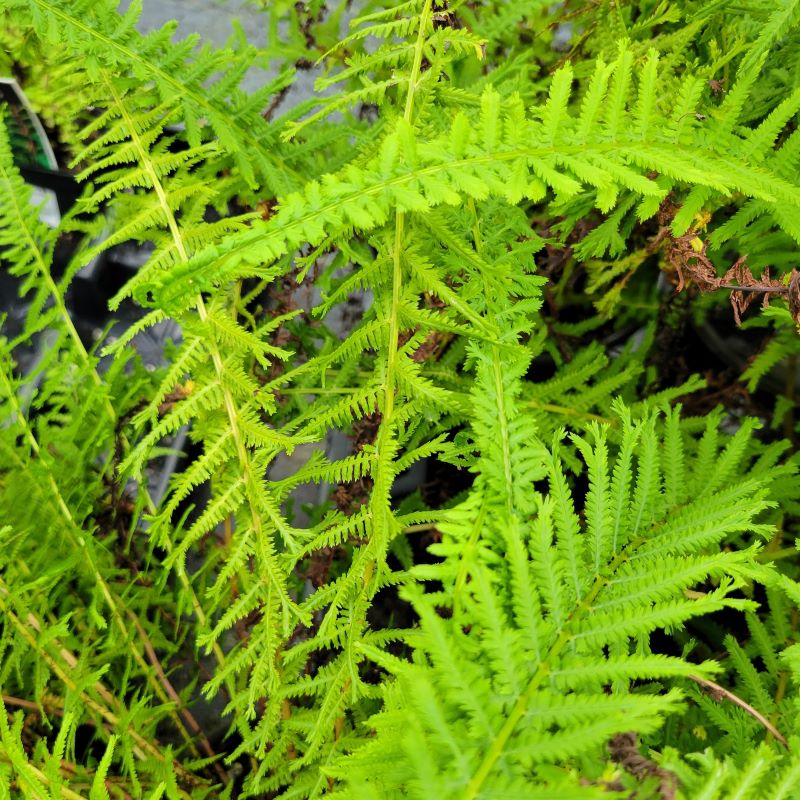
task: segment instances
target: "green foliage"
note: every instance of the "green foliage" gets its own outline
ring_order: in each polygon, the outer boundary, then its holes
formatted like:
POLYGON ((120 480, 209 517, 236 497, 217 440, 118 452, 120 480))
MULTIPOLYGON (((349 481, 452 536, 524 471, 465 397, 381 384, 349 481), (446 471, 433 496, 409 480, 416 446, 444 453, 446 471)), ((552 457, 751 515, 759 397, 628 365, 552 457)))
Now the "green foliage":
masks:
MULTIPOLYGON (((175 37, 174 24, 143 37, 137 30, 139 4, 120 16, 113 2, 10 0, 0 10, 3 48, 85 189, 55 232, 42 223, 0 124, 0 254, 26 305, 21 325, 6 321, 1 345, 0 530, 0 796, 177 798, 276 797, 793 797, 797 795, 797 493, 792 439, 797 307, 778 299, 755 323, 773 335, 742 376, 750 393, 778 366, 791 376, 773 414, 750 397, 764 424, 671 358, 668 284, 699 283, 691 247, 725 272, 740 255, 784 271, 794 265, 799 241, 797 4, 660 2, 590 3, 431 2, 364 3, 346 35, 347 3, 269 3, 270 43, 263 51, 236 33, 222 50, 175 37), (146 242, 149 260, 109 303, 142 314, 124 336, 88 343, 69 314, 76 273, 116 244, 146 242), (170 318, 182 331, 158 369, 146 370, 136 352, 137 336, 170 318), (149 481, 186 430, 193 452, 161 493, 149 481), (281 113, 284 92, 318 58, 317 98, 281 113), (248 69, 269 64, 279 76, 251 95, 239 88, 248 69), (414 466, 427 465, 441 493, 400 488, 414 466), (81 242, 58 277, 53 256, 62 235, 81 242), (327 445, 344 431, 353 449, 342 458, 327 445), (339 321, 359 296, 363 307, 345 331, 339 321), (22 357, 38 347, 43 356, 23 375, 22 357), (313 484, 317 501, 297 509, 313 484), (49 73, 74 90, 64 98, 49 73)), ((712 318, 717 304, 688 295, 695 316, 712 318)))
MULTIPOLYGON (((748 549, 720 553, 719 543, 732 531, 767 531, 753 521, 767 505, 752 476, 723 490, 727 457, 682 434, 678 414, 670 412, 660 433, 654 414, 634 423, 623 405, 616 406, 622 433, 616 458, 610 461, 606 431, 594 422, 588 438, 573 436, 587 468, 589 488, 581 526, 567 491, 556 444, 549 454, 513 432, 499 449, 504 413, 484 414, 480 476, 470 497, 441 525, 448 537, 437 549, 445 558, 435 567, 411 572, 421 580, 439 579, 445 591, 425 595, 412 585, 405 590, 421 620, 412 662, 372 654, 397 680, 386 686, 385 710, 369 722, 378 735, 330 773, 352 785, 352 797, 367 796, 362 783, 374 784, 379 796, 489 796, 577 790, 580 775, 566 771, 555 785, 550 764, 568 764, 589 752, 597 765, 605 761, 604 743, 623 730, 647 735, 678 707, 683 694, 677 686, 665 692, 661 682, 717 672, 717 662, 696 663, 651 652, 648 635, 658 628, 674 629, 692 618, 726 607, 747 608, 752 602, 734 597, 738 588, 757 575, 748 549), (712 578, 716 586, 711 592, 687 596, 687 588, 712 578), (530 482, 547 475, 549 494, 530 492, 530 482), (507 446, 511 486, 499 474, 507 446), (521 455, 535 462, 539 475, 518 462, 521 455), (717 466, 707 473, 697 461, 710 458, 717 466), (391 770, 375 770, 379 763, 395 765, 391 770), (443 620, 442 607, 452 610, 443 620)), ((517 413, 513 425, 530 434, 534 422, 517 413)), ((738 447, 733 469, 747 474, 738 447)))

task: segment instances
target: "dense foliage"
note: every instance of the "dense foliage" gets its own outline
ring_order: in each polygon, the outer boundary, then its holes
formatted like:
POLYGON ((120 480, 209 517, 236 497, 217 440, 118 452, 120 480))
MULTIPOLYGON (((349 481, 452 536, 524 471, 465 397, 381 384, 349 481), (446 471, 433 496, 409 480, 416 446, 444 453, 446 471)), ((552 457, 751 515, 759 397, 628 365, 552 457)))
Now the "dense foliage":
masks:
POLYGON ((419 0, 361 4, 357 19, 346 3, 264 1, 266 49, 235 35, 224 50, 177 38, 173 25, 143 37, 137 30, 138 4, 120 16, 113 0, 1 0, 2 69, 17 76, 85 189, 57 231, 43 224, 0 125, 0 247, 27 309, 24 323, 2 339, 0 454, 0 798, 343 798, 800 797, 800 670, 795 397, 800 281, 794 269, 800 243, 800 2, 700 0, 419 0), (69 314, 70 287, 78 271, 104 251, 131 240, 149 244, 150 258, 109 302, 138 320, 123 336, 86 337, 69 314), (181 329, 162 366, 146 370, 137 352, 137 336, 168 319, 181 329), (191 454, 160 496, 149 488, 177 433, 189 430, 191 454), (290 104, 292 85, 321 58, 314 101, 290 104), (252 95, 239 86, 254 66, 279 76, 252 95), (700 340, 747 348, 739 359, 703 355, 700 340), (81 242, 63 272, 51 269, 62 237, 81 242), (334 459, 326 445, 337 432, 351 437, 351 454, 334 459), (309 484, 320 485, 319 501, 299 509, 296 497, 309 484), (24 374, 15 364, 33 346, 43 354, 24 374))

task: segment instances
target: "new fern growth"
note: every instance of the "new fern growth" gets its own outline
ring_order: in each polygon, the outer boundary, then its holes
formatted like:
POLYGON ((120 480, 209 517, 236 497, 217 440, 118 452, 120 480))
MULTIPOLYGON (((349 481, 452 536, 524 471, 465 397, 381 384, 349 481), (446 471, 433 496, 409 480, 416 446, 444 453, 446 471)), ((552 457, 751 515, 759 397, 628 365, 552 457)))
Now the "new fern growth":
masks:
POLYGON ((20 325, 7 318, 2 342, 0 528, 0 797, 90 798, 375 797, 794 797, 799 768, 796 712, 797 496, 793 403, 797 345, 791 288, 751 325, 778 326, 734 393, 711 369, 702 377, 668 350, 691 315, 711 314, 715 299, 669 291, 698 273, 692 251, 723 275, 739 258, 789 274, 799 245, 795 68, 799 4, 649 3, 365 2, 346 33, 346 4, 269 4, 269 31, 288 35, 263 51, 235 36, 223 50, 175 37, 175 26, 138 34, 139 4, 119 15, 114 2, 8 0, 0 11, 6 57, 66 152, 83 194, 55 231, 44 225, 0 124, 0 256, 24 306, 20 325), (76 326, 71 304, 79 270, 131 240, 147 248, 148 260, 108 301, 112 312, 137 314, 126 333, 91 340, 76 326), (136 350, 143 334, 168 320, 180 331, 159 368, 146 369, 136 350), (311 59, 320 58, 317 98, 285 110, 284 96, 311 59), (150 479, 184 433, 190 443, 165 492, 153 492, 150 479), (781 363, 790 377, 775 409, 756 394, 759 380, 781 363), (247 70, 274 61, 277 77, 249 96, 239 87, 247 70), (62 275, 53 270, 55 248, 66 238, 77 243, 62 275), (67 102, 44 79, 49 69, 76 89, 67 102), (296 499, 312 484, 317 502, 298 510, 296 499))

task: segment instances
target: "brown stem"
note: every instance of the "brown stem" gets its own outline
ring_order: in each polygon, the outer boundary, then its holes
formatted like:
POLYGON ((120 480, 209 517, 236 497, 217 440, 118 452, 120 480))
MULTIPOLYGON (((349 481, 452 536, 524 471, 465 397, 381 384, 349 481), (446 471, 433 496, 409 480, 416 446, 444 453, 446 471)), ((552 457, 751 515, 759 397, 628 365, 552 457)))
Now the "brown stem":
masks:
POLYGON ((749 286, 742 286, 734 284, 725 283, 721 283, 715 288, 745 292, 756 293, 769 293, 786 294, 788 287, 749 286))
POLYGON ((755 719, 776 739, 785 747, 788 749, 788 742, 772 723, 762 714, 752 706, 729 690, 723 687, 715 682, 691 673, 688 677, 699 685, 711 695, 715 700, 726 699, 738 706, 755 719))
MULTIPOLYGON (((217 755, 205 734, 191 712, 184 704, 166 675, 149 638, 135 615, 130 613, 131 618, 142 641, 146 654, 156 673, 166 693, 176 706, 192 733, 198 738, 201 747, 207 757, 216 759, 217 755)), ((212 766, 223 784, 227 784, 229 779, 228 774, 219 762, 215 761, 212 766)), ((192 745, 192 749, 197 752, 192 745)))
MULTIPOLYGON (((11 705, 40 713, 41 711, 41 706, 35 702, 26 700, 9 695, 3 694, 2 699, 3 704, 7 706, 11 705)), ((59 716, 63 716, 63 709, 53 708, 46 708, 47 713, 53 713, 59 716)))
MULTIPOLYGON (((281 720, 289 720, 291 716, 291 706, 288 699, 284 699, 281 704, 281 720)), ((293 743, 290 742, 287 748, 287 757, 291 760, 295 759, 297 756, 296 750, 293 743)))

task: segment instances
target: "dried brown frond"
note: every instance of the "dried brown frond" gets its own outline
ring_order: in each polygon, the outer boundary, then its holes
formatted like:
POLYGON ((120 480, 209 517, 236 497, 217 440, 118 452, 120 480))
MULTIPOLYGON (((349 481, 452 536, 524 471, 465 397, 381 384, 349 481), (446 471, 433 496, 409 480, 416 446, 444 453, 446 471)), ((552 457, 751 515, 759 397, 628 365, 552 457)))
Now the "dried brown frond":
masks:
POLYGON ((637 735, 633 732, 626 732, 617 735, 610 741, 609 748, 611 759, 639 781, 657 777, 659 781, 659 794, 663 800, 673 800, 676 796, 678 785, 677 777, 671 772, 660 767, 654 762, 640 753, 637 735))
POLYGON ((692 229, 677 237, 672 234, 667 225, 674 213, 669 213, 674 207, 661 213, 662 227, 653 244, 665 243, 664 249, 667 268, 676 278, 676 291, 681 292, 689 281, 702 293, 720 290, 729 290, 736 325, 741 324, 742 315, 754 300, 760 298, 763 306, 768 307, 771 298, 777 296, 787 301, 792 318, 800 325, 800 272, 796 269, 778 278, 772 278, 767 267, 760 278, 756 277, 746 263, 746 256, 740 257, 720 278, 714 265, 707 255, 707 243, 701 240, 696 231, 692 229))

